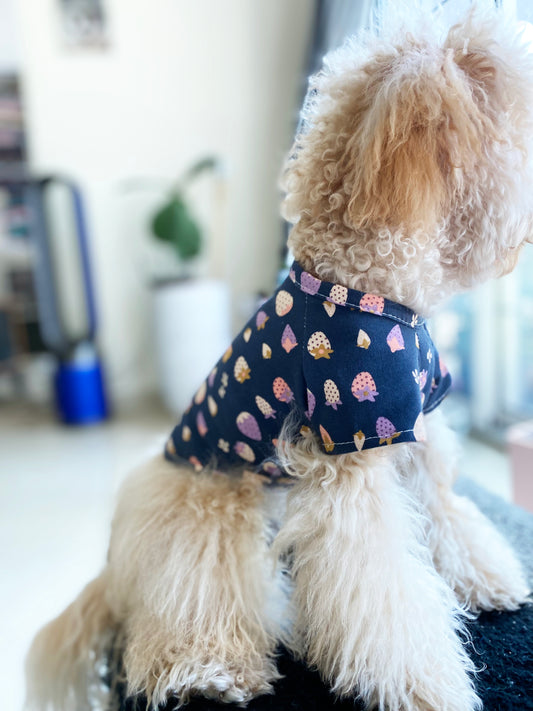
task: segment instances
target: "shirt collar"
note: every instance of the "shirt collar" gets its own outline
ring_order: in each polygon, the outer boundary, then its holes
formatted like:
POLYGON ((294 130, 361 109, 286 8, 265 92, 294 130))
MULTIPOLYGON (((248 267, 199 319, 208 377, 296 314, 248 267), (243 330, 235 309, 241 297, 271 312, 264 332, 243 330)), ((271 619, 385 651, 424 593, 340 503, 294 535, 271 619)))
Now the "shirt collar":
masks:
POLYGON ((304 270, 295 260, 290 269, 288 278, 304 293, 338 305, 381 316, 387 317, 413 328, 425 324, 425 319, 407 307, 375 294, 366 293, 337 284, 321 280, 304 270))

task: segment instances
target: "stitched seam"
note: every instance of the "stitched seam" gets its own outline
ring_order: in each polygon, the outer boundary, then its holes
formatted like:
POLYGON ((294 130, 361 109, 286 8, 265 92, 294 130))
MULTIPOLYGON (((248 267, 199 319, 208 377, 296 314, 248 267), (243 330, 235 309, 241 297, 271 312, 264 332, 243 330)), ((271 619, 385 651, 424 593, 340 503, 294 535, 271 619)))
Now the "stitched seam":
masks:
MULTIPOLYGON (((418 322, 413 326, 412 322, 407 321, 396 315, 383 311, 379 315, 384 316, 403 324, 409 327, 414 328, 425 325, 425 321, 418 322)), ((360 304, 351 303, 347 301, 343 304, 336 304, 336 302, 331 301, 328 303, 333 303, 338 306, 348 306, 350 307, 359 308, 362 313, 368 313, 372 315, 378 315, 378 314, 360 309, 360 304)), ((323 297, 323 295, 318 293, 310 295, 316 297, 323 298, 324 301, 328 301, 327 297, 323 297)), ((294 283, 303 290, 301 283, 295 279, 294 283)), ((308 294, 304 291, 306 295, 306 307, 308 294)))
POLYGON ((304 357, 305 351, 305 345, 307 338, 307 322, 308 300, 308 295, 306 292, 305 297, 305 302, 304 315, 303 328, 302 349, 301 347, 302 357, 304 357))
POLYGON ((431 405, 428 409, 423 410, 423 414, 427 414, 434 410, 440 403, 449 393, 449 387, 437 400, 436 402, 431 405))
MULTIPOLYGON (((331 446, 331 444, 335 445, 335 446, 347 444, 354 444, 354 439, 348 441, 342 442, 337 442, 327 443, 327 446, 331 446)), ((389 438, 384 438, 377 436, 365 437, 365 442, 371 440, 382 439, 386 441, 389 438)), ((410 430, 405 430, 393 433, 399 435, 414 432, 414 429, 408 429, 410 430)), ((319 443, 324 447, 326 447, 326 444, 322 442, 319 443)))

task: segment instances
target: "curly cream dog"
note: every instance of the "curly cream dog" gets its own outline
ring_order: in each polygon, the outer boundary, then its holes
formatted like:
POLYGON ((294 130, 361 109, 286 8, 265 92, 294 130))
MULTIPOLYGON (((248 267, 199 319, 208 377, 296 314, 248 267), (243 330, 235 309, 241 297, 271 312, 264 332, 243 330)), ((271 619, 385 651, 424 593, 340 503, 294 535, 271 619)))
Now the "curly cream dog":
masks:
MULTIPOLYGON (((127 481, 121 492, 113 524, 107 566, 70 607, 36 636, 28 661, 30 707, 78 710, 87 706, 98 660, 114 637, 123 650, 129 693, 144 692, 154 706, 175 695, 184 704, 194 693, 238 703, 270 691, 278 676, 274 656, 280 639, 318 670, 337 695, 361 697, 367 706, 394 711, 468 711, 481 707, 471 679, 475 666, 462 647, 461 634, 465 609, 516 609, 529 595, 520 566, 506 542, 471 502, 453 493, 456 465, 454 438, 437 411, 425 418, 426 442, 388 442, 372 449, 331 455, 316 436, 292 437, 290 417, 278 442, 278 456, 285 472, 295 478, 284 510, 283 489, 264 487, 256 473, 232 476, 203 469, 200 473, 158 457, 127 481), (290 615, 285 608, 288 588, 273 562, 291 559, 290 615), (277 517, 281 526, 272 546, 272 520, 277 517)), ((316 91, 306 107, 305 125, 284 171, 284 215, 294 224, 288 243, 298 263, 311 276, 399 303, 423 316, 431 315, 446 296, 511 271, 532 232, 532 207, 527 197, 533 117, 533 63, 526 47, 500 22, 471 15, 439 42, 430 33, 368 36, 336 53, 311 84, 316 91)))

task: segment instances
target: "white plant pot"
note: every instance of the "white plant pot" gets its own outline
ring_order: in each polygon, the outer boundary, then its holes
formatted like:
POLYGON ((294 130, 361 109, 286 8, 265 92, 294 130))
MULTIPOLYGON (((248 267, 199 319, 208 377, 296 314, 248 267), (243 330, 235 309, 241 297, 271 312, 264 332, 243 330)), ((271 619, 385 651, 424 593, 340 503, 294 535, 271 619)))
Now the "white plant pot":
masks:
POLYGON ((228 285, 223 281, 203 279, 159 285, 154 288, 154 320, 159 382, 162 397, 167 408, 176 415, 181 415, 188 405, 194 393, 231 342, 230 311, 230 298, 228 285))

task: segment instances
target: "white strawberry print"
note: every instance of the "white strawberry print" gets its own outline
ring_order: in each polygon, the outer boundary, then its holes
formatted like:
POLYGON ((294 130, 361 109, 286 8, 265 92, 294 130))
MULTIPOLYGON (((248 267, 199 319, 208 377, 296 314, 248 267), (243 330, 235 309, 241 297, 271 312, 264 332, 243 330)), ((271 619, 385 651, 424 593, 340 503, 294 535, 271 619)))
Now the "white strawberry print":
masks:
POLYGON ((166 452, 170 454, 171 455, 176 455, 176 448, 172 438, 169 438, 167 442, 166 443, 165 448, 166 452))
POLYGON ((336 304, 329 301, 323 301, 323 306, 327 314, 330 318, 334 315, 336 311, 336 304))
POLYGON ((337 410, 338 405, 342 405, 340 398, 340 394, 337 386, 333 380, 327 379, 324 383, 324 393, 326 402, 326 406, 331 406, 335 410, 337 410))
POLYGON ((275 419, 276 415, 276 411, 272 407, 265 399, 258 395, 256 395, 255 400, 257 407, 264 416, 266 420, 271 418, 275 419))
POLYGON ((202 403, 205 397, 207 389, 207 385, 206 381, 203 381, 196 393, 194 397, 194 402, 198 405, 202 403))
POLYGON ((348 294, 348 289, 344 286, 338 285, 334 285, 331 289, 328 298, 328 300, 336 304, 341 305, 345 305, 347 300, 348 294))
POLYGON ((250 375, 251 371, 246 360, 243 356, 239 356, 235 362, 234 371, 234 376, 237 381, 242 384, 247 380, 250 379, 250 375))
POLYGON ((229 452, 230 446, 229 442, 221 438, 218 441, 218 446, 221 450, 227 454, 229 452))
POLYGON ((357 340, 357 346, 364 349, 368 349, 371 344, 371 340, 367 333, 363 329, 359 329, 357 340))
POLYGON ((333 352, 330 341, 322 331, 315 331, 308 340, 307 349, 310 355, 311 355, 317 360, 321 358, 330 359, 330 356, 333 352))
POLYGON ((214 398, 210 395, 209 394, 207 401, 209 411, 212 417, 216 416, 218 411, 218 407, 216 402, 214 398))
POLYGON ((293 298, 291 294, 284 290, 278 291, 275 301, 275 311, 277 315, 281 317, 284 316, 290 312, 293 306, 293 298))
POLYGON ((420 390, 423 390, 427 382, 428 371, 426 370, 419 371, 415 370, 411 372, 416 382, 419 386, 420 390))
POLYGON ((364 434, 360 429, 358 432, 353 435, 354 439, 354 443, 358 451, 360 451, 363 449, 366 438, 364 434))

